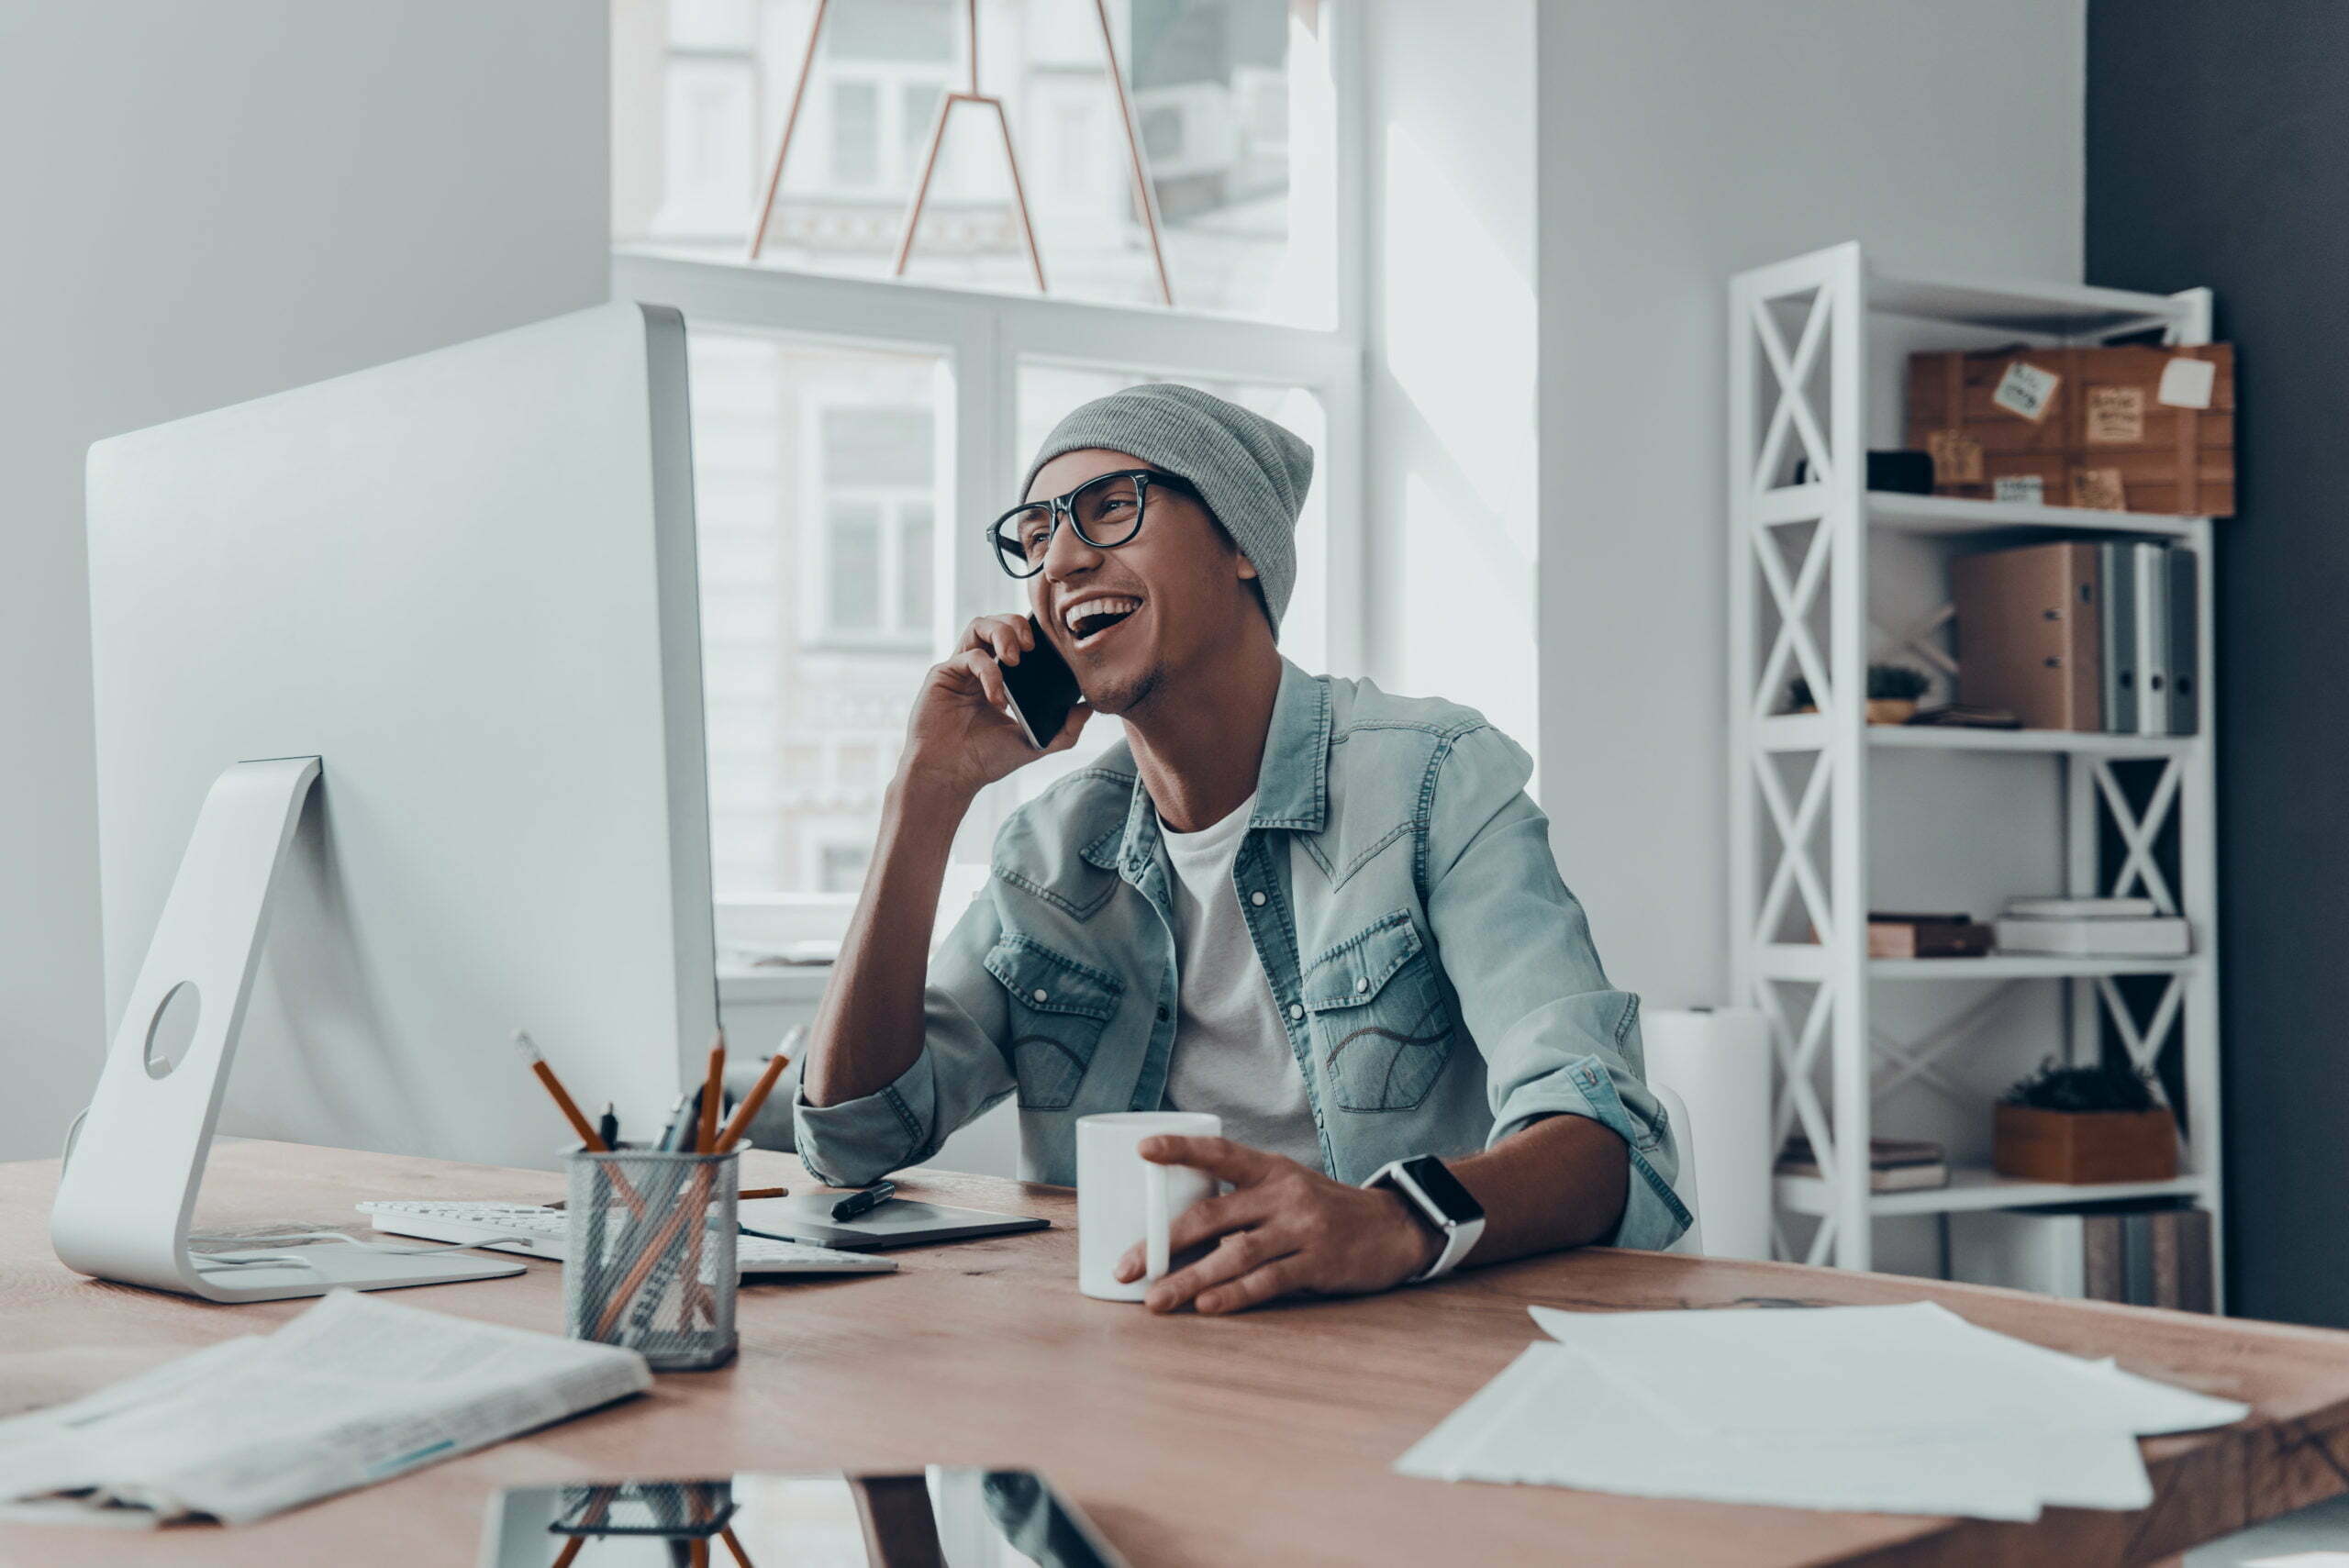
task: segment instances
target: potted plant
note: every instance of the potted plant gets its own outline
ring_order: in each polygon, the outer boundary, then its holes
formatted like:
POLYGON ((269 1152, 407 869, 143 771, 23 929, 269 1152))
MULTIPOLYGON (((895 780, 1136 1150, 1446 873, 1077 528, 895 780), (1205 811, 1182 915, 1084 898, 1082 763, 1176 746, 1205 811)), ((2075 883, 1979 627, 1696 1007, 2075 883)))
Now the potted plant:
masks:
POLYGON ((2143 1070, 2116 1066, 2063 1066, 2051 1060, 2009 1090, 1995 1107, 1994 1168, 2001 1175, 2066 1184, 2087 1184, 2166 1180, 2177 1173, 2178 1138, 2173 1113, 2157 1100, 2151 1079, 2143 1070))
MULTIPOLYGON (((1918 700, 1929 689, 1930 679, 1920 671, 1900 664, 1882 663, 1869 665, 1866 673, 1866 718, 1872 724, 1898 725, 1907 723, 1917 711, 1918 700)), ((1797 676, 1788 685, 1788 710, 1798 713, 1816 712, 1816 704, 1807 680, 1797 676)))
POLYGON ((1866 717, 1871 724, 1904 725, 1917 711, 1918 700, 1927 691, 1930 682, 1924 673, 1908 666, 1886 663, 1868 666, 1866 717))

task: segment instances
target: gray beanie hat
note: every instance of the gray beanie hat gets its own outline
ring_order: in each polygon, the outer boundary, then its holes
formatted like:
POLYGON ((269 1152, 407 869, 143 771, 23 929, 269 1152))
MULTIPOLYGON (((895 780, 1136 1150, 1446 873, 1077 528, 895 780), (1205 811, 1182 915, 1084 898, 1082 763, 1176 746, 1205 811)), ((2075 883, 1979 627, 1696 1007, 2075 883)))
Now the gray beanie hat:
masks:
POLYGON ((1046 462, 1073 450, 1101 449, 1125 452, 1191 482, 1213 515, 1256 569, 1275 633, 1290 598, 1296 577, 1295 529, 1313 473, 1312 448, 1288 429, 1243 407, 1195 388, 1174 384, 1148 384, 1127 388, 1081 406, 1060 421, 1040 447, 1020 489, 1023 497, 1046 462))

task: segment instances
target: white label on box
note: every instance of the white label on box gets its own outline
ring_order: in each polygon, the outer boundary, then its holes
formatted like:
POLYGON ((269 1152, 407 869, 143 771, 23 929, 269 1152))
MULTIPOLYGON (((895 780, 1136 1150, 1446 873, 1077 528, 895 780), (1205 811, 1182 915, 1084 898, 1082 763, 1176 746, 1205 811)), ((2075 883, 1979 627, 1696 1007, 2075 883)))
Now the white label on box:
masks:
POLYGON ((2000 476, 1993 482, 1994 500, 1998 503, 2009 503, 2037 505, 2044 503, 2044 481, 2038 475, 2000 476))
POLYGON ((2157 390, 2158 402, 2167 406, 2198 409, 2211 407, 2217 367, 2213 361, 2175 356, 2165 364, 2157 390))
POLYGON ((1993 394, 1992 400, 1995 405, 2034 422, 2043 418, 2061 380, 2058 374, 2017 360, 2009 364, 1993 394))

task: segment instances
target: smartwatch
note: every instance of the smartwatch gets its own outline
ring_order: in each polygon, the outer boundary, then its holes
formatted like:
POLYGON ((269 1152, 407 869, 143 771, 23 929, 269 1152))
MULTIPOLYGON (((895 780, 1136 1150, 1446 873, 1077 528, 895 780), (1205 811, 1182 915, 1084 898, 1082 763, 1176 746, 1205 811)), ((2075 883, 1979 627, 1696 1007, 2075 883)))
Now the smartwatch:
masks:
POLYGON ((1424 1155, 1390 1162, 1362 1184, 1366 1188, 1386 1187, 1401 1195, 1416 1217, 1443 1236, 1444 1244, 1434 1262, 1405 1283, 1419 1283, 1438 1278, 1453 1270, 1477 1242, 1485 1227, 1485 1209, 1436 1156, 1424 1155))

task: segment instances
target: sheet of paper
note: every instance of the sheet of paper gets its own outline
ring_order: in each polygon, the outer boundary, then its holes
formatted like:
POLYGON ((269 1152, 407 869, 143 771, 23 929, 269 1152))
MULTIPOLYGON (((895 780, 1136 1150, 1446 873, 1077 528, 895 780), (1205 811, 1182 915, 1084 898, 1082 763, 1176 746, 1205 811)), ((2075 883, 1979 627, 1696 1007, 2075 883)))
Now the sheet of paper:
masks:
POLYGON ((1397 1462, 1399 1473, 1431 1478, 1561 1485, 1634 1496, 1852 1511, 1949 1515, 2025 1521, 2037 1518, 2043 1499, 2087 1507, 2144 1507, 2151 1495, 2133 1440, 2111 1434, 2080 1442, 1893 1441, 1854 1434, 1807 1434, 1797 1438, 1682 1432, 1668 1426, 1568 1346, 1535 1345, 1456 1417, 1484 1400, 1482 1419, 1444 1423, 1397 1462))
POLYGON ((0 1505, 34 1505, 61 1494, 84 1494, 82 1508, 105 1518, 128 1505, 165 1519, 203 1513, 237 1524, 495 1442, 650 1386, 651 1372, 637 1352, 455 1318, 349 1292, 336 1292, 272 1335, 214 1347, 79 1401, 0 1425, 0 1505))
POLYGON ((2244 1406, 2173 1388, 1976 1328, 1933 1303, 1900 1307, 1591 1314, 1531 1307, 1535 1319, 1552 1337, 1581 1351, 1621 1384, 1637 1391, 1655 1416, 1685 1430, 1830 1434, 1898 1427, 1903 1432, 1956 1437, 2070 1428, 2147 1435, 2228 1424, 2248 1413, 2244 1406))
POLYGON ((2132 1510, 2153 1501, 2136 1437, 2240 1420, 2248 1408, 1985 1330, 1932 1303, 1890 1307, 1593 1314, 1531 1308, 1553 1342, 1536 1342, 1397 1462, 1400 1473, 1432 1478, 1564 1485, 1632 1495, 1817 1508, 2032 1520, 2045 1505, 2132 1510))

